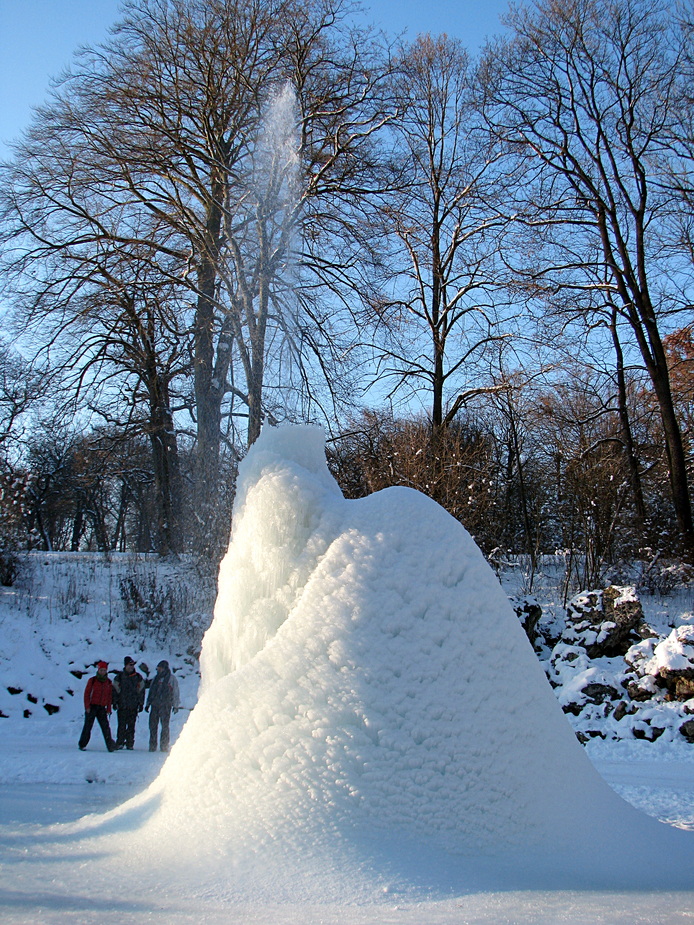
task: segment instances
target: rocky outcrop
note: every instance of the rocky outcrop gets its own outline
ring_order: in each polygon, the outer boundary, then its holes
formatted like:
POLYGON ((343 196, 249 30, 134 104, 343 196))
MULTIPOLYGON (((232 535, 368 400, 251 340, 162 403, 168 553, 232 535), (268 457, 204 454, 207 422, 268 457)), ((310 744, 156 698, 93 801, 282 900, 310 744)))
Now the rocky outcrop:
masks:
POLYGON ((566 642, 583 646, 590 658, 623 656, 638 636, 644 633, 644 618, 640 600, 632 587, 610 586, 604 590, 583 592, 572 599, 567 608, 567 626, 565 638, 566 642))
POLYGON ((636 671, 641 677, 640 683, 649 678, 657 687, 666 689, 668 700, 687 701, 694 697, 694 626, 685 625, 673 629, 667 637, 651 647, 652 651, 650 657, 639 657, 647 652, 648 648, 642 645, 635 653, 631 654, 631 661, 636 671))
POLYGON ((538 602, 533 597, 525 597, 512 602, 514 610, 520 621, 525 631, 532 646, 535 647, 539 635, 537 627, 542 615, 542 610, 538 602))
MULTIPOLYGON (((553 644, 549 657, 541 655, 548 678, 564 711, 569 717, 580 741, 585 743, 597 736, 617 739, 631 737, 652 741, 664 736, 694 743, 694 645, 694 625, 679 626, 666 637, 658 636, 645 621, 640 601, 634 588, 611 586, 605 589, 583 592, 569 602, 561 639, 553 644)), ((536 630, 546 643, 547 638, 541 621, 536 630)))

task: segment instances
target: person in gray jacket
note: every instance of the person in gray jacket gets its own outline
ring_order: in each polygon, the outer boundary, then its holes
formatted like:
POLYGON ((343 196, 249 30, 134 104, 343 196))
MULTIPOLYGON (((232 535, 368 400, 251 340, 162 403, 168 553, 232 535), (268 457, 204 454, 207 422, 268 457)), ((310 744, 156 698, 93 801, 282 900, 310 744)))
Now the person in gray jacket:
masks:
POLYGON ((162 659, 157 666, 157 673, 150 686, 145 710, 149 712, 149 728, 150 732, 149 751, 156 751, 160 725, 161 729, 159 745, 161 751, 168 752, 169 748, 170 734, 169 728, 171 711, 177 712, 179 708, 179 688, 177 680, 170 670, 168 661, 162 659))

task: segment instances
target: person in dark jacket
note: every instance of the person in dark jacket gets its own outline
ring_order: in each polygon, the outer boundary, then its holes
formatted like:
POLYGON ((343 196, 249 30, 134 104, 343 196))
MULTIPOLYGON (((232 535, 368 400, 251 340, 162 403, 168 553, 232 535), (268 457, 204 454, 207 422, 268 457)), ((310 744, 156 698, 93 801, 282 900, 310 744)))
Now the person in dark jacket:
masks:
POLYGON ((100 660, 97 664, 97 671, 95 676, 89 678, 84 693, 85 719, 78 745, 80 750, 85 750, 90 738, 93 725, 95 720, 99 723, 108 751, 116 750, 116 744, 112 738, 109 723, 109 717, 112 707, 112 683, 108 676, 108 663, 100 660))
POLYGON ((113 685, 113 707, 117 712, 118 718, 116 744, 117 750, 125 747, 129 750, 134 749, 135 729, 138 714, 144 708, 145 690, 145 683, 143 678, 136 670, 134 660, 130 657, 125 657, 123 670, 114 674, 113 685))
POLYGON ((150 732, 149 751, 156 751, 159 727, 161 723, 160 750, 165 752, 169 750, 170 731, 169 727, 171 711, 177 712, 179 707, 179 689, 177 680, 170 670, 168 661, 162 659, 157 666, 157 673, 150 685, 146 709, 149 713, 149 728, 150 732))

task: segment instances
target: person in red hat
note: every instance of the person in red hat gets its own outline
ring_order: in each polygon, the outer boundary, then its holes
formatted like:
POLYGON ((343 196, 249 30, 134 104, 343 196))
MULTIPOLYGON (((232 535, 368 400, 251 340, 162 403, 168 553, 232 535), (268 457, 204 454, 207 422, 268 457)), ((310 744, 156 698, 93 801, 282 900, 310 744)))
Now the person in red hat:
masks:
POLYGON ((85 719, 78 745, 80 750, 84 750, 89 742, 94 721, 97 720, 102 731, 108 752, 116 750, 116 744, 112 738, 109 723, 109 717, 112 707, 112 683, 108 676, 108 663, 100 660, 97 664, 97 671, 95 676, 89 678, 84 693, 85 719))

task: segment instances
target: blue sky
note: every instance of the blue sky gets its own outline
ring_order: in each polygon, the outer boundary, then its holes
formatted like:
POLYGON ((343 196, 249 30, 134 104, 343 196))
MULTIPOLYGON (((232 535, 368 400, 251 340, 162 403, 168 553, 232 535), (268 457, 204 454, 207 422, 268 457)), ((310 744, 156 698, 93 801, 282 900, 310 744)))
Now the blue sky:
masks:
MULTIPOLYGON (((121 0, 0 0, 0 158, 7 156, 6 142, 19 135, 30 119, 32 107, 40 104, 46 96, 51 78, 59 74, 70 61, 74 50, 83 44, 94 44, 107 37, 108 28, 118 17, 121 0)), ((363 0, 372 21, 391 34, 406 30, 410 39, 420 32, 445 33, 459 38, 472 50, 477 49, 486 36, 499 31, 499 15, 507 9, 508 0, 372 0, 363 0)))

